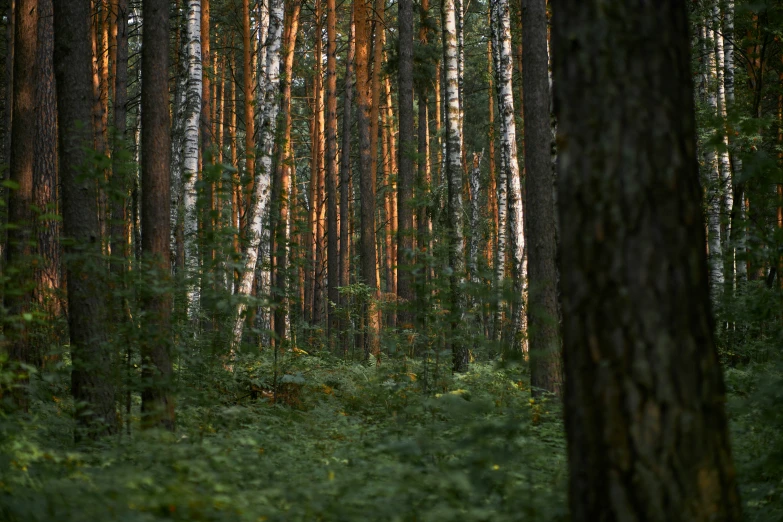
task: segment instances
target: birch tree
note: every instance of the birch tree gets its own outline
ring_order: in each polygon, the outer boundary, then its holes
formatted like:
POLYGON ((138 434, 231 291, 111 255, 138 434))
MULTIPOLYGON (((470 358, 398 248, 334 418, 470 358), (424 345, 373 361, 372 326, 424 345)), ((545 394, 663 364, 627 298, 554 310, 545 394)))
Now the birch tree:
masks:
MULTIPOLYGON (((721 191, 722 183, 718 159, 714 147, 708 146, 705 153, 708 172, 709 188, 707 192, 708 198, 708 240, 711 289, 714 296, 721 295, 724 283, 724 273, 721 236, 721 191)), ((718 100, 715 88, 717 84, 717 66, 713 49, 715 38, 715 32, 711 25, 705 29, 704 50, 707 58, 705 71, 706 93, 709 106, 713 114, 718 114, 718 100)))
POLYGON ((512 343, 515 349, 523 348, 520 340, 524 326, 524 311, 522 304, 524 297, 524 281, 526 277, 524 263, 524 220, 521 190, 521 183, 517 153, 517 146, 512 78, 513 74, 513 59, 511 45, 510 16, 508 0, 491 0, 491 23, 496 77, 495 84, 498 102, 500 127, 501 167, 502 173, 499 177, 507 182, 508 239, 512 265, 515 301, 512 305, 512 343))
POLYGON ((447 222, 451 296, 450 309, 452 329, 451 346, 454 371, 461 372, 467 371, 469 362, 469 350, 460 339, 457 330, 462 321, 463 312, 462 285, 464 274, 464 252, 462 226, 462 133, 460 101, 459 54, 457 32, 457 18, 455 0, 444 0, 442 7, 443 46, 445 75, 446 125, 446 178, 448 199, 447 206, 447 222))
POLYGON ((189 279, 188 288, 188 313, 192 320, 198 312, 199 300, 198 278, 199 270, 198 225, 198 202, 197 185, 199 162, 199 141, 200 115, 202 106, 203 72, 201 49, 201 0, 188 0, 187 29, 187 49, 188 71, 183 148, 184 234, 186 275, 189 279))
MULTIPOLYGON (((273 156, 279 107, 280 61, 284 16, 284 0, 269 0, 269 30, 267 42, 267 55, 264 106, 264 114, 261 132, 260 164, 254 185, 253 204, 249 210, 248 244, 244 253, 244 267, 236 294, 245 297, 250 294, 255 274, 263 232, 264 216, 269 206, 269 201, 273 156)), ((239 303, 233 334, 233 347, 238 347, 241 341, 244 321, 244 314, 248 303, 243 299, 239 303)))

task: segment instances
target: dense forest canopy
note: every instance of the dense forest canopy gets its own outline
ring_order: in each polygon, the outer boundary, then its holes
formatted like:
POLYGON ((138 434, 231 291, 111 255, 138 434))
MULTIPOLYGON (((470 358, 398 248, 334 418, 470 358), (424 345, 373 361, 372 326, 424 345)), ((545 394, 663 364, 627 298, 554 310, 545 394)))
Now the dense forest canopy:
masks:
POLYGON ((778 408, 783 387, 783 50, 783 5, 773 0, 711 0, 640 2, 609 0, 1 0, 0 104, 0 520, 375 520, 774 521, 783 519, 783 419, 778 408))

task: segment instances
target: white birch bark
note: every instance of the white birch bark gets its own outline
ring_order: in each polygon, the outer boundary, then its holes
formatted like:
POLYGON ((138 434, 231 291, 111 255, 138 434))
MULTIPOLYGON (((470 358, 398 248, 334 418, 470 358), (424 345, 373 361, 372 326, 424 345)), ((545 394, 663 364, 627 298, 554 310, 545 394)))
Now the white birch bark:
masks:
MULTIPOLYGON (((444 53, 446 114, 447 168, 446 179, 448 186, 447 218, 449 238, 449 264, 452 271, 451 279, 452 295, 452 324, 457 325, 463 322, 465 308, 461 288, 464 275, 464 252, 462 226, 462 180, 463 176, 462 155, 462 128, 460 115, 459 84, 459 55, 457 29, 457 17, 455 0, 443 0, 443 39, 444 53)), ((453 359, 453 370, 459 372, 467 370, 469 361, 469 352, 463 341, 456 337, 451 340, 453 359)))
POLYGON ((186 95, 188 88, 188 62, 187 55, 188 45, 187 36, 181 40, 178 51, 177 80, 173 111, 172 137, 171 185, 170 242, 171 258, 176 266, 180 261, 181 252, 178 252, 177 233, 184 217, 183 210, 183 162, 184 130, 186 110, 186 95))
MULTIPOLYGON (((261 129, 263 124, 264 100, 266 91, 265 86, 267 76, 266 71, 267 48, 270 16, 269 18, 269 0, 259 0, 258 44, 258 67, 257 80, 256 103, 256 129, 261 129)), ((260 132, 257 132, 257 146, 260 146, 260 132)))
MULTIPOLYGON (((722 183, 717 155, 715 149, 709 145, 706 152, 706 161, 709 172, 709 188, 707 192, 708 204, 708 233, 709 263, 711 290, 712 296, 719 296, 722 292, 724 281, 724 275, 721 245, 721 229, 720 225, 721 211, 721 193, 722 183)), ((717 81, 717 71, 715 54, 713 50, 716 35, 714 29, 706 28, 705 39, 707 61, 706 66, 706 94, 708 103, 714 114, 718 114, 717 81)))
MULTIPOLYGON (((727 116, 732 117, 735 103, 734 40, 734 12, 735 4, 734 0, 727 0, 725 4, 723 36, 724 52, 724 79, 727 116)), ((738 284, 742 281, 747 280, 747 266, 745 262, 746 243, 743 223, 745 219, 745 204, 744 197, 740 197, 738 201, 733 201, 733 211, 740 228, 731 231, 731 240, 736 249, 736 276, 738 284)), ((730 145, 729 150, 734 180, 741 179, 743 166, 736 141, 729 131, 728 136, 730 145)), ((731 124, 727 128, 731 131, 731 124)))
MULTIPOLYGON (((237 295, 246 296, 250 294, 252 286, 262 238, 264 218, 269 207, 272 166, 277 120, 280 103, 278 95, 280 78, 280 58, 282 43, 284 8, 284 0, 269 0, 269 33, 267 41, 266 72, 263 126, 260 130, 261 140, 260 155, 255 183, 254 201, 250 210, 248 235, 249 243, 244 253, 244 269, 237 290, 237 295)), ((238 347, 241 342, 244 320, 244 313, 248 305, 244 300, 240 300, 233 332, 233 347, 238 347)))
MULTIPOLYGON (((509 5, 508 0, 491 0, 491 29, 496 51, 494 53, 497 98, 499 110, 501 157, 501 170, 505 172, 499 178, 505 178, 508 184, 508 239, 514 277, 515 290, 522 302, 525 293, 524 282, 526 278, 524 259, 524 219, 520 176, 518 160, 512 78, 513 74, 509 5)), ((523 306, 517 305, 513 311, 514 340, 524 327, 524 319, 523 306)))
MULTIPOLYGON (((495 268, 495 283, 498 296, 498 303, 501 304, 505 277, 508 228, 508 169, 504 167, 507 163, 505 156, 506 150, 501 145, 499 167, 497 171, 497 201, 498 209, 497 238, 495 268)), ((500 60, 499 51, 500 45, 497 40, 497 34, 492 30, 492 50, 494 66, 497 72, 500 60)), ((493 334, 493 340, 500 340, 502 317, 502 310, 498 309, 493 334)), ((502 116, 498 118, 501 137, 503 133, 504 120, 502 116)), ((491 12, 490 20, 495 18, 490 5, 491 12)))
POLYGON ((198 277, 199 267, 197 191, 196 186, 198 170, 200 115, 202 103, 202 87, 203 77, 201 39, 201 0, 188 0, 187 33, 188 83, 186 99, 183 157, 184 199, 185 215, 184 219, 185 265, 188 278, 188 314, 191 319, 198 313, 199 293, 198 277))
MULTIPOLYGON (((723 214, 728 215, 733 207, 733 185, 730 167, 729 150, 729 142, 727 128, 727 112, 725 84, 725 68, 724 35, 721 29, 721 13, 717 2, 713 7, 713 29, 715 33, 714 43, 716 67, 717 97, 717 108, 720 128, 722 147, 718 154, 721 181, 722 201, 723 214)), ((733 275, 734 253, 729 219, 725 235, 723 249, 726 255, 726 261, 732 267, 731 271, 733 275)))

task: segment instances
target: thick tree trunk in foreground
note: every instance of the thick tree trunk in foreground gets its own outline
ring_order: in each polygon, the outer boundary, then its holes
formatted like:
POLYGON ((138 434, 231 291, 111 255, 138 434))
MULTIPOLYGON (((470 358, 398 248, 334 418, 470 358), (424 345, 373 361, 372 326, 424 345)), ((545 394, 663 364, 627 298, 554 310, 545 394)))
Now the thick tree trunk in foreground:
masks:
POLYGON ((558 278, 556 262, 556 235, 553 170, 551 161, 552 141, 548 68, 546 6, 545 0, 524 0, 522 5, 524 84, 524 136, 526 179, 526 225, 529 289, 527 310, 529 353, 531 368, 531 385, 536 389, 559 394, 562 380, 560 321, 557 286, 558 278))
POLYGON ((103 264, 99 259, 101 253, 100 230, 97 215, 97 197, 94 180, 83 178, 82 171, 88 158, 85 148, 92 140, 91 112, 92 92, 89 26, 90 0, 54 0, 54 57, 57 93, 59 136, 58 145, 62 192, 63 234, 74 242, 65 249, 69 328, 71 341, 72 373, 72 392, 77 408, 75 414, 79 428, 76 434, 78 440, 87 429, 86 435, 93 437, 114 432, 116 428, 114 393, 111 377, 110 358, 106 343, 106 302, 100 276, 103 264))
MULTIPOLYGON (((143 0, 143 9, 145 24, 142 40, 142 85, 141 144, 142 152, 141 175, 142 199, 142 249, 143 259, 157 279, 157 284, 165 287, 168 283, 170 268, 169 240, 170 228, 170 187, 169 182, 171 142, 168 85, 168 59, 169 4, 167 0, 143 0)), ((142 296, 142 305, 145 311, 145 334, 141 345, 142 365, 142 426, 159 427, 173 430, 175 421, 173 400, 170 390, 173 371, 169 352, 172 334, 170 326, 170 292, 156 290, 142 296)))
POLYGON ((573 521, 738 521, 742 517, 728 439, 723 383, 714 340, 708 293, 708 275, 696 152, 696 137, 686 4, 672 0, 655 2, 562 0, 554 6, 553 46, 558 126, 561 285, 564 323, 566 424, 570 470, 570 508, 573 521))

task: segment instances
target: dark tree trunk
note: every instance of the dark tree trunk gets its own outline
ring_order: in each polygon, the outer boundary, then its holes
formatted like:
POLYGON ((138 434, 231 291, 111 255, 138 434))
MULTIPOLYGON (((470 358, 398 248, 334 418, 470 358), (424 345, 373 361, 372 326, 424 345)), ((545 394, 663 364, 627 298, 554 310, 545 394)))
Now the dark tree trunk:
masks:
POLYGON ((169 1, 165 0, 143 0, 144 28, 142 42, 142 55, 141 144, 142 156, 141 171, 142 199, 141 206, 142 250, 143 260, 157 280, 149 283, 155 287, 155 292, 148 291, 143 297, 143 307, 146 312, 145 333, 141 347, 142 361, 142 401, 143 425, 149 427, 162 427, 170 430, 174 428, 174 403, 170 393, 172 370, 169 349, 171 337, 170 322, 170 295, 168 290, 161 292, 158 287, 168 285, 170 261, 169 246, 170 222, 170 121, 168 83, 168 60, 169 1))
POLYGON ((126 146, 127 114, 126 108, 128 91, 127 87, 128 77, 128 0, 118 0, 116 18, 117 33, 116 44, 116 57, 114 97, 114 122, 115 140, 112 170, 112 188, 111 251, 115 261, 112 266, 114 271, 119 274, 124 270, 126 262, 130 255, 129 246, 128 228, 126 224, 126 210, 130 186, 124 169, 122 152, 126 146))
POLYGON ((57 97, 59 138, 58 142, 60 177, 62 192, 63 233, 70 241, 64 252, 67 284, 68 314, 71 345, 72 371, 72 393, 77 407, 75 413, 79 428, 75 431, 77 440, 84 435, 93 437, 116 431, 115 394, 111 379, 110 355, 108 350, 106 331, 106 302, 102 281, 101 240, 97 209, 97 193, 94 179, 85 178, 82 173, 89 159, 85 149, 93 140, 92 117, 92 77, 89 18, 90 14, 90 0, 54 0, 54 57, 57 97))
POLYGON ((724 411, 725 392, 715 344, 709 304, 705 230, 698 173, 687 3, 671 0, 654 2, 578 0, 563 0, 555 3, 552 39, 558 132, 559 198, 561 236, 560 263, 565 364, 565 401, 569 464, 571 518, 575 521, 737 521, 742 518, 724 411))
MULTIPOLYGON (((58 192, 57 163, 57 138, 56 99, 53 58, 54 35, 53 30, 52 0, 39 0, 38 42, 35 72, 36 106, 35 153, 33 179, 33 202, 39 211, 48 215, 53 215, 57 212, 58 192)), ((37 238, 39 261, 36 272, 35 282, 36 302, 53 317, 59 314, 61 309, 59 297, 56 293, 60 286, 60 269, 59 220, 48 219, 37 219, 35 227, 37 238)), ((41 363, 43 354, 38 353, 36 362, 41 363)))
POLYGON ((327 61, 326 86, 326 173, 327 225, 327 304, 328 330, 330 337, 337 332, 337 315, 334 310, 332 303, 337 304, 339 300, 338 290, 339 276, 337 205, 337 129, 338 125, 337 114, 337 80, 336 69, 337 59, 336 36, 336 0, 327 0, 326 6, 327 14, 327 61))
POLYGON ((417 145, 414 136, 414 109, 413 96, 414 92, 413 71, 413 0, 400 0, 398 17, 399 29, 399 72, 398 81, 399 125, 398 196, 397 200, 398 228, 398 246, 396 263, 398 267, 397 295, 403 307, 399 317, 399 324, 406 329, 412 327, 410 311, 406 311, 413 299, 413 287, 409 268, 413 253, 413 189, 415 177, 413 160, 417 145))
POLYGON ((524 84, 523 94, 526 207, 525 225, 528 265, 528 341, 531 370, 531 381, 534 391, 541 390, 559 394, 562 381, 560 322, 557 289, 556 243, 557 239, 555 208, 553 188, 554 183, 551 159, 552 140, 548 70, 546 0, 522 0, 524 84))
MULTIPOLYGON (((15 11, 15 46, 13 96, 13 109, 11 133, 10 181, 15 184, 9 195, 8 218, 11 226, 8 230, 7 273, 12 279, 16 288, 6 293, 5 300, 9 315, 14 317, 9 353, 10 360, 22 363, 32 363, 27 328, 28 322, 22 319, 23 314, 29 313, 33 296, 32 251, 30 244, 35 217, 32 211, 33 199, 33 176, 35 161, 36 127, 36 73, 38 10, 38 0, 18 0, 15 11)), ((23 391, 16 394, 19 405, 26 408, 23 391)))
MULTIPOLYGON (((351 138, 353 99, 353 66, 355 45, 353 15, 349 37, 344 84, 343 105, 342 144, 340 167, 340 234, 339 287, 350 285, 350 249, 351 237, 350 233, 351 209, 349 202, 351 198, 350 189, 351 163, 351 138)), ((342 350, 347 353, 349 341, 347 333, 348 323, 341 324, 342 350)), ((340 299, 340 306, 348 305, 347 299, 340 299)))

